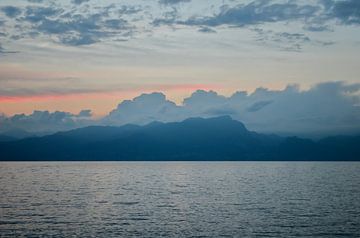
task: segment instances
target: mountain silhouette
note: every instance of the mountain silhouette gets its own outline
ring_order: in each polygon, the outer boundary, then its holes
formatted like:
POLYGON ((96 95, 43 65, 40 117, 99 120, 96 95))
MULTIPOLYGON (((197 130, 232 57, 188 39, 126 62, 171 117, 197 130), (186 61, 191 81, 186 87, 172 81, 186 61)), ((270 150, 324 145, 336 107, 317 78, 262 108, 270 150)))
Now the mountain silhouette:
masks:
POLYGON ((255 160, 259 161, 294 160, 337 160, 341 161, 350 160, 360 160, 360 136, 330 137, 317 141, 295 137, 284 138, 280 136, 261 134, 247 130, 244 125, 228 116, 212 118, 190 118, 181 122, 164 123, 160 122, 153 122, 145 126, 127 125, 119 127, 101 126, 92 126, 54 134, 48 136, 28 138, 14 141, 0 142, 1 160, 5 161, 37 161, 41 160, 56 161, 70 161, 74 160, 97 161, 115 160, 134 161, 196 160, 239 161, 255 160))
POLYGON ((16 140, 16 138, 6 135, 0 134, 0 142, 12 141, 16 140))

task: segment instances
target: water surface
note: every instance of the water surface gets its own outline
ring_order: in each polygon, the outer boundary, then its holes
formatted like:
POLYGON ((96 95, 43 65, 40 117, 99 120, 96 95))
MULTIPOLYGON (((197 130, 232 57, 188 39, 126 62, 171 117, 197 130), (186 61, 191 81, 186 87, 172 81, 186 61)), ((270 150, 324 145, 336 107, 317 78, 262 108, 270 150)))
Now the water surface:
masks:
POLYGON ((63 237, 78 236, 91 237, 246 237, 360 237, 360 163, 320 162, 137 162, 59 162, 10 163, 0 163, 0 237, 15 237, 19 236, 34 237, 42 236, 63 237))

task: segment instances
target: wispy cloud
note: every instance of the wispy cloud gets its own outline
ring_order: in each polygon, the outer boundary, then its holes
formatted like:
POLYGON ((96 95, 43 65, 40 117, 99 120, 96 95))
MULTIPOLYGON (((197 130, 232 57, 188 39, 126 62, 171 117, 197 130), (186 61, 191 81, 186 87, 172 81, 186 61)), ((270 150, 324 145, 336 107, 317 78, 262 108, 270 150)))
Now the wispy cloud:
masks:
POLYGON ((18 53, 18 51, 16 51, 6 50, 1 44, 0 42, 0 55, 3 54, 9 54, 18 53))

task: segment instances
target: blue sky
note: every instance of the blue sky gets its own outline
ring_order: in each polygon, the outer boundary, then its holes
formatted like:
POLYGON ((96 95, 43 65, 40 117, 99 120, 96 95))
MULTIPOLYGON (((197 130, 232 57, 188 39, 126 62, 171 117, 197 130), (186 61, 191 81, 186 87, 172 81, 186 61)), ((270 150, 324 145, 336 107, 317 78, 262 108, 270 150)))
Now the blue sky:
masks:
POLYGON ((274 90, 283 90, 287 85, 298 84, 301 90, 308 90, 323 82, 342 82, 349 85, 357 85, 360 81, 360 0, 282 0, 276 1, 260 0, 256 1, 214 0, 135 0, 131 1, 91 0, 1 0, 0 5, 0 111, 9 116, 19 113, 30 113, 34 110, 64 111, 74 113, 84 109, 91 109, 94 116, 105 116, 121 101, 132 98, 142 93, 163 92, 171 100, 180 105, 184 99, 197 89, 212 90, 228 97, 237 91, 253 92, 258 86, 274 90))

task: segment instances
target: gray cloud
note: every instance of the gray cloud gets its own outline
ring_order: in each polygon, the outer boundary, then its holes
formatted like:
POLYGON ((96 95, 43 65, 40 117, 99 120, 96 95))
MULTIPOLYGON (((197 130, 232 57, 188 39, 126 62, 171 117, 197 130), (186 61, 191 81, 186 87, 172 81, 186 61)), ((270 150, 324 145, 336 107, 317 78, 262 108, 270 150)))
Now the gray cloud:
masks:
POLYGON ((184 120, 189 117, 210 117, 224 115, 228 115, 245 123, 250 129, 261 132, 291 134, 302 134, 307 135, 316 133, 320 135, 327 134, 360 132, 360 96, 360 84, 346 84, 339 82, 329 82, 316 85, 308 90, 302 91, 296 86, 289 86, 283 90, 275 91, 264 88, 259 88, 251 94, 244 92, 238 92, 229 97, 222 96, 213 91, 208 91, 199 90, 195 92, 188 98, 184 99, 183 104, 178 106, 167 100, 163 94, 144 94, 132 100, 123 102, 102 121, 107 124, 120 125, 128 123, 144 124, 156 120, 167 122, 184 120))
POLYGON ((184 25, 194 27, 198 27, 198 32, 209 33, 216 32, 216 28, 221 26, 234 27, 255 27, 263 32, 258 32, 259 36, 256 40, 269 46, 274 46, 279 49, 293 51, 301 51, 302 45, 312 43, 309 38, 303 33, 275 32, 262 29, 262 25, 281 22, 285 23, 297 21, 303 24, 303 29, 312 32, 329 30, 329 27, 325 24, 328 20, 328 17, 325 17, 324 7, 320 4, 316 5, 302 4, 296 1, 287 1, 282 3, 265 0, 258 0, 245 4, 239 4, 232 7, 225 5, 221 6, 218 13, 211 16, 196 15, 185 20, 181 20, 176 14, 171 17, 156 18, 153 22, 153 26, 166 25, 184 25), (275 46, 271 44, 276 43, 275 46))
MULTIPOLYGON (((38 23, 35 27, 38 31, 45 34, 54 35, 58 37, 58 41, 63 44, 76 46, 79 45, 89 45, 101 41, 101 40, 115 35, 119 36, 126 33, 127 34, 132 30, 126 20, 115 18, 109 18, 106 9, 105 11, 86 15, 68 13, 61 15, 54 19, 47 18, 47 15, 36 14, 38 23)), ((51 10, 45 13, 50 14, 60 11, 56 9, 51 10)))
MULTIPOLYGON (((166 25, 183 25, 197 27, 199 32, 214 32, 218 26, 237 27, 250 27, 255 26, 259 29, 262 29, 263 25, 281 22, 285 24, 295 21, 303 25, 302 29, 309 32, 314 32, 331 31, 331 25, 334 25, 334 20, 341 24, 347 25, 360 23, 360 2, 357 0, 341 0, 337 1, 331 0, 321 0, 316 4, 310 4, 299 1, 290 1, 278 2, 266 0, 256 0, 246 4, 240 4, 230 7, 226 5, 221 6, 218 13, 210 16, 205 16, 199 14, 184 20, 176 16, 170 17, 156 18, 153 22, 153 26, 166 25)), ((278 48, 283 50, 300 51, 304 44, 315 44, 323 46, 327 45, 315 40, 313 41, 303 33, 293 33, 281 32, 277 33, 263 30, 262 36, 262 43, 269 45, 276 41, 281 42, 286 45, 278 48)))
POLYGON ((289 86, 282 90, 270 90, 266 88, 258 88, 252 93, 240 91, 228 97, 220 95, 214 91, 197 90, 189 97, 184 99, 182 105, 178 105, 166 99, 166 95, 159 93, 143 94, 131 100, 126 100, 122 102, 106 116, 99 120, 91 120, 91 110, 83 110, 77 115, 65 112, 58 112, 36 111, 29 115, 20 114, 10 117, 1 116, 0 131, 11 128, 27 130, 32 132, 41 131, 53 131, 66 130, 92 124, 111 125, 119 126, 130 123, 143 125, 155 121, 161 121, 165 122, 180 121, 190 117, 210 117, 228 115, 235 119, 243 122, 251 130, 268 133, 279 133, 288 135, 319 136, 335 134, 360 133, 360 84, 347 84, 340 82, 328 82, 319 84, 307 90, 300 90, 298 86, 289 86))
POLYGON ((360 24, 360 1, 356 0, 347 0, 333 1, 329 0, 327 7, 329 8, 329 13, 330 17, 334 17, 338 19, 344 24, 360 24))
POLYGON ((216 33, 216 30, 212 29, 214 28, 206 27, 202 27, 197 31, 204 33, 216 33))
POLYGON ((27 0, 28 2, 35 3, 42 3, 45 1, 43 0, 27 0))
POLYGON ((306 19, 314 16, 315 13, 321 9, 317 6, 309 5, 299 5, 293 2, 293 1, 285 3, 274 3, 270 4, 271 1, 255 1, 248 4, 247 5, 241 4, 231 8, 223 7, 219 13, 210 17, 194 17, 183 22, 183 24, 192 25, 197 25, 216 26, 225 25, 242 26, 273 22, 297 20, 300 19, 306 19))
POLYGON ((51 133, 59 131, 67 130, 88 125, 94 122, 90 120, 91 110, 83 110, 78 114, 74 114, 67 112, 63 112, 57 111, 53 112, 45 111, 35 111, 29 115, 21 114, 17 114, 13 116, 9 117, 3 116, 5 115, 0 116, 0 120, 1 124, 0 128, 0 132, 4 132, 12 130, 24 130, 28 132, 39 133, 51 133))
POLYGON ((46 20, 50 17, 54 17, 63 12, 63 9, 58 8, 54 7, 50 7, 34 6, 29 6, 31 7, 27 7, 25 13, 25 17, 21 20, 29 21, 27 22, 33 23, 37 23, 46 20))
POLYGON ((79 5, 86 2, 89 2, 91 0, 72 0, 72 4, 73 3, 77 5, 79 5))
POLYGON ((0 42, 0 55, 3 54, 11 54, 18 53, 18 51, 11 51, 7 50, 4 48, 3 47, 0 42))
MULTIPOLYGON (((63 5, 57 1, 28 0, 28 2, 35 3, 26 7, 8 6, 2 6, 1 11, 10 23, 4 27, 9 27, 7 36, 11 41, 28 37, 33 38, 47 36, 51 40, 61 44, 75 46, 92 44, 106 40, 115 41, 131 39, 135 33, 152 32, 152 27, 163 25, 183 25, 195 28, 200 33, 216 33, 219 27, 230 27, 235 28, 242 27, 264 29, 264 25, 294 22, 299 23, 301 29, 296 32, 280 32, 276 33, 264 30, 262 41, 270 44, 265 45, 270 45, 276 41, 284 43, 284 47, 274 47, 284 50, 300 51, 305 44, 317 43, 316 39, 308 41, 307 32, 331 31, 333 25, 355 25, 360 23, 359 8, 359 0, 323 0, 308 2, 304 1, 290 0, 279 1, 259 0, 252 1, 246 4, 224 5, 214 5, 213 9, 219 9, 214 13, 209 15, 199 12, 190 17, 185 14, 176 5, 181 3, 196 4, 192 0, 158 0, 159 4, 169 6, 154 12, 151 5, 120 5, 115 3, 103 7, 84 4, 90 0, 72 0, 69 6, 63 5), (16 23, 16 31, 9 29, 16 23), (135 21, 142 21, 142 24, 136 24, 135 21)), ((173 27, 174 30, 182 28, 173 27)))
POLYGON ((182 3, 190 2, 192 0, 159 0, 159 3, 165 5, 172 5, 182 3))
POLYGON ((122 18, 122 16, 132 15, 142 10, 138 7, 132 6, 122 6, 118 7, 114 4, 104 7, 99 7, 92 11, 80 12, 72 8, 68 9, 52 4, 47 6, 41 5, 33 5, 22 8, 16 8, 19 13, 15 14, 13 7, 3 7, 2 10, 5 14, 14 17, 19 22, 27 23, 28 25, 21 24, 17 26, 17 31, 12 33, 10 38, 15 40, 27 37, 36 37, 42 35, 46 35, 54 41, 66 45, 76 46, 93 44, 103 40, 112 38, 125 40, 131 37, 135 27, 131 25, 128 21, 122 18), (21 11, 24 13, 20 15, 21 11))
POLYGON ((193 26, 204 26, 215 27, 223 25, 241 27, 271 23, 296 21, 300 21, 304 26, 304 30, 315 31, 325 31, 329 30, 328 22, 337 18, 343 24, 360 24, 360 2, 357 0, 321 0, 316 4, 305 4, 300 1, 294 1, 277 2, 266 0, 256 0, 246 4, 238 4, 232 7, 224 5, 219 8, 219 12, 211 16, 203 16, 200 14, 185 20, 174 19, 171 21, 159 18, 154 21, 166 24, 179 24, 193 26))
POLYGON ((1 11, 5 13, 6 16, 12 18, 16 17, 22 13, 21 9, 17 7, 11 6, 6 6, 1 8, 1 11))
POLYGON ((120 7, 119 6, 118 10, 117 10, 120 15, 130 15, 135 14, 142 11, 142 8, 139 6, 128 6, 124 5, 120 7))
POLYGON ((256 102, 246 109, 249 112, 254 112, 258 111, 262 109, 274 101, 269 100, 267 101, 260 101, 256 102))
POLYGON ((263 45, 266 45, 274 47, 282 50, 291 51, 300 51, 302 50, 302 46, 306 43, 314 43, 307 35, 300 33, 279 32, 275 32, 270 30, 265 31, 265 30, 258 28, 253 29, 253 31, 257 33, 257 36, 255 40, 263 45))
POLYGON ((83 110, 81 110, 77 116, 78 117, 91 117, 92 115, 92 114, 91 110, 87 109, 83 110))
POLYGON ((246 5, 240 4, 231 8, 225 7, 217 14, 211 17, 192 18, 185 22, 186 24, 205 25, 213 26, 224 25, 242 26, 275 22, 300 20, 303 22, 305 30, 314 31, 329 31, 329 21, 336 19, 340 21, 343 24, 360 24, 360 2, 357 0, 325 0, 319 1, 319 5, 299 4, 300 1, 288 1, 284 3, 273 3, 272 1, 264 0, 257 0, 246 5))
POLYGON ((155 120, 164 121, 176 121, 179 116, 179 111, 181 111, 181 107, 179 107, 174 103, 170 101, 166 100, 165 95, 161 93, 153 93, 149 94, 143 94, 137 97, 132 100, 126 100, 119 104, 117 108, 110 112, 108 116, 103 119, 103 123, 113 125, 120 125, 130 123, 139 124, 143 124, 148 123, 155 120))

